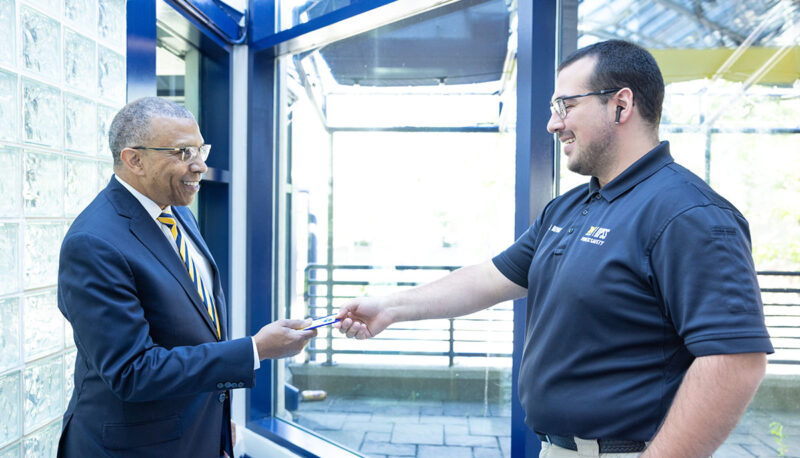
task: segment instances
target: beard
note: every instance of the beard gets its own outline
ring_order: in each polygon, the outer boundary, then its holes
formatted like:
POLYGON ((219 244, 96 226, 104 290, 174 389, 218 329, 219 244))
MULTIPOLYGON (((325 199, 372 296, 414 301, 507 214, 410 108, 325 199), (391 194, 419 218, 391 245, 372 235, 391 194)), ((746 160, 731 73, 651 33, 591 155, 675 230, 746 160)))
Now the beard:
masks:
POLYGON ((612 165, 613 152, 616 144, 616 133, 613 126, 609 125, 601 131, 599 137, 573 153, 572 161, 568 161, 567 168, 576 173, 587 176, 602 177, 609 170, 612 165))

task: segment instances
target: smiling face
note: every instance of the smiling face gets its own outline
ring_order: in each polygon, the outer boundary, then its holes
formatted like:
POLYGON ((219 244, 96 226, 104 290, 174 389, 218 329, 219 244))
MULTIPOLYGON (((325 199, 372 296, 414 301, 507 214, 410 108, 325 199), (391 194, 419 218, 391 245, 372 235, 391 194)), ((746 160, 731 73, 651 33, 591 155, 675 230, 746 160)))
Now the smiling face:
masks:
MULTIPOLYGON (((208 169, 201 158, 197 157, 191 162, 180 161, 180 155, 165 151, 143 150, 128 150, 138 153, 140 167, 137 174, 138 190, 158 204, 162 209, 169 205, 176 206, 185 206, 190 204, 199 190, 201 177, 208 169)), ((151 137, 146 146, 153 147, 170 147, 201 146, 204 140, 194 119, 154 117, 151 122, 151 137)))
MULTIPOLYGON (((595 176, 602 179, 613 165, 617 137, 613 120, 613 110, 610 103, 604 103, 598 95, 564 100, 568 114, 563 120, 556 114, 552 114, 547 126, 548 132, 557 134, 562 144, 562 150, 567 157, 567 166, 571 171, 584 175, 595 176)), ((584 94, 596 90, 589 87, 588 83, 594 69, 595 57, 585 57, 574 62, 561 70, 558 75, 553 98, 584 94)))

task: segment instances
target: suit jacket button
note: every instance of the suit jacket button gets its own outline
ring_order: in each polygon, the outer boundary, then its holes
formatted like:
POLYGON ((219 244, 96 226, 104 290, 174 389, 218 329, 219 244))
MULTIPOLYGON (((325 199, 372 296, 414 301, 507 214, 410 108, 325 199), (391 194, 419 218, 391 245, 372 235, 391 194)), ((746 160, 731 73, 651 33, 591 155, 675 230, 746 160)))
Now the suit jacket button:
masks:
POLYGON ((226 395, 223 391, 221 394, 220 392, 218 399, 220 403, 222 403, 224 402, 226 398, 226 395))
POLYGON ((224 384, 223 383, 219 383, 216 385, 218 389, 222 389, 224 386, 224 384))

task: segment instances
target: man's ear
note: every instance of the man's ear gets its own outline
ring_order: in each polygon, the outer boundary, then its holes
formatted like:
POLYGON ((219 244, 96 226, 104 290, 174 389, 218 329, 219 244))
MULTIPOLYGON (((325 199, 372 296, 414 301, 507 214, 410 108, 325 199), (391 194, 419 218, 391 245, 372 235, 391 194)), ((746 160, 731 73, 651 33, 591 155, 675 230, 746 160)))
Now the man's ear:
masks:
POLYGON ((144 169, 142 159, 142 151, 129 148, 124 148, 120 153, 120 159, 122 163, 122 167, 126 169, 131 173, 138 176, 144 175, 144 169))
POLYGON ((626 87, 617 92, 613 98, 609 103, 614 107, 614 118, 616 124, 623 124, 630 118, 633 113, 633 95, 632 90, 626 87))

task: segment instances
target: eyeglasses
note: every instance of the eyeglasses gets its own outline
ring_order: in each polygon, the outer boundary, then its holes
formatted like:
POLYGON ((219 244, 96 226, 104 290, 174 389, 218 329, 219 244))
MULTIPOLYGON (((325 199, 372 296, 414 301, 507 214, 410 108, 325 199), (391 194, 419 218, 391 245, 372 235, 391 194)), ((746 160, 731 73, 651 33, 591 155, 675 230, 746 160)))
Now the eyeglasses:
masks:
POLYGON ((550 108, 552 112, 558 115, 560 119, 564 120, 567 115, 567 108, 564 102, 566 100, 590 96, 607 94, 617 92, 623 88, 613 88, 611 89, 606 89, 577 95, 558 97, 550 102, 550 108))
POLYGON ((150 150, 171 152, 183 162, 192 162, 199 156, 202 161, 206 161, 210 153, 211 145, 209 144, 204 144, 200 146, 174 147, 133 147, 130 149, 141 150, 150 150))

